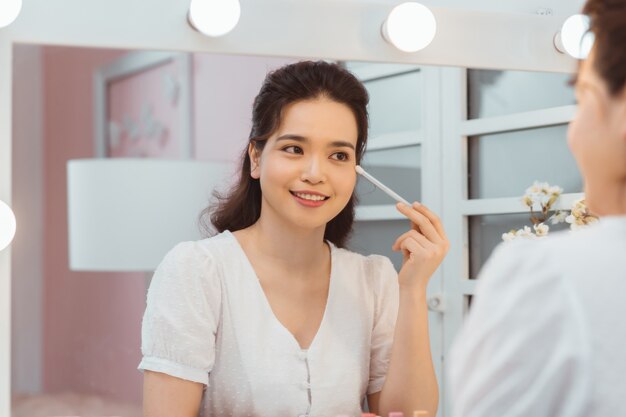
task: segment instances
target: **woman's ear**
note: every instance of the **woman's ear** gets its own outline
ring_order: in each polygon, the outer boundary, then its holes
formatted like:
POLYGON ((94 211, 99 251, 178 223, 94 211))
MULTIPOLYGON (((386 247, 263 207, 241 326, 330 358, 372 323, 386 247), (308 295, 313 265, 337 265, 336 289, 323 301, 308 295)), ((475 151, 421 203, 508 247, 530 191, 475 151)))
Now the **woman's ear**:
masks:
POLYGON ((250 141, 248 148, 248 153, 250 160, 250 176, 255 179, 260 179, 260 170, 259 166, 260 158, 260 152, 256 149, 254 141, 250 141))

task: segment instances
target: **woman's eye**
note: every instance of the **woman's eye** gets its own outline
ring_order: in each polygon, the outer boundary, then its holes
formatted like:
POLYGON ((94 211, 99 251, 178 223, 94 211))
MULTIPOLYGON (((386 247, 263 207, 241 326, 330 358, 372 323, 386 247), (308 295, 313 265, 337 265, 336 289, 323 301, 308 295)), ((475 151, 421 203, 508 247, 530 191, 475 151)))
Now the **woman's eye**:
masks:
POLYGON ((349 158, 349 154, 345 152, 337 152, 332 155, 334 159, 338 160, 339 161, 347 161, 351 158, 349 158))
POLYGON ((297 154, 302 154, 302 148, 298 147, 300 146, 291 145, 293 146, 288 146, 284 148, 283 147, 283 151, 290 153, 297 154))

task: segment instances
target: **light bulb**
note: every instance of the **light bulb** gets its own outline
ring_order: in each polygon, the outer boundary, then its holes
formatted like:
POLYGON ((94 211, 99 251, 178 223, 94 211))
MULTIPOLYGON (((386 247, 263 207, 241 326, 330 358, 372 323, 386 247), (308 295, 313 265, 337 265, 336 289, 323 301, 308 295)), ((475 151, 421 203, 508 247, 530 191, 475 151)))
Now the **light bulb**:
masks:
POLYGON ((13 212, 7 204, 0 200, 0 251, 7 247, 11 242, 15 236, 16 226, 16 220, 13 212))
POLYGON ((239 21, 241 10, 239 0, 192 0, 189 11, 188 18, 190 24, 198 31, 208 36, 215 37, 223 36, 233 30, 239 21))
POLYGON ((386 40, 398 49, 405 52, 416 52, 428 46, 434 38, 436 31, 436 21, 435 17, 429 8, 419 3, 413 2, 407 2, 394 7, 383 24, 382 29, 382 34, 385 40, 386 40))
POLYGON ((22 0, 4 0, 0 2, 0 28, 7 26, 13 22, 16 19, 20 12, 22 7, 22 0))
POLYGON ((594 34, 589 31, 590 23, 589 17, 585 15, 577 14, 569 17, 564 23, 560 31, 556 35, 554 41, 555 46, 558 51, 569 55, 577 59, 586 59, 593 45, 595 38, 594 34))

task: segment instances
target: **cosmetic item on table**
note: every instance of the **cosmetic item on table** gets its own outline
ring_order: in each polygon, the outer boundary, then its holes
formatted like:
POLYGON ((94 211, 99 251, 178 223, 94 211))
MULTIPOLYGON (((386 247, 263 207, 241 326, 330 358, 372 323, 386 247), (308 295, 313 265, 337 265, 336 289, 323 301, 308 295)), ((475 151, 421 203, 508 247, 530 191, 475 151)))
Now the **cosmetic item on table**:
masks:
POLYGON ((428 417, 428 412, 426 411, 414 411, 413 416, 414 417, 428 417))
POLYGON ((382 183, 364 170, 361 166, 357 165, 355 167, 356 172, 365 178, 382 191, 394 199, 395 201, 403 203, 411 207, 411 204, 406 200, 389 188, 382 183))
POLYGON ((404 416, 403 412, 399 412, 395 411, 397 412, 390 412, 388 415, 388 417, 404 417, 404 416))

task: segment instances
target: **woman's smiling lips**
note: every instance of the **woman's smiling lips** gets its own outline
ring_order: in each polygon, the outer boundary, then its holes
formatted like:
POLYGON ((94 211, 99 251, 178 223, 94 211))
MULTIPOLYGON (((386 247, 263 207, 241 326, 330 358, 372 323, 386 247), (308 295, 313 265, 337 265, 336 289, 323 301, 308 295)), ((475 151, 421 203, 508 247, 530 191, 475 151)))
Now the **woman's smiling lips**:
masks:
POLYGON ((305 190, 297 191, 289 191, 294 197, 297 202, 305 206, 310 207, 318 207, 324 204, 330 197, 325 195, 318 192, 305 190))

